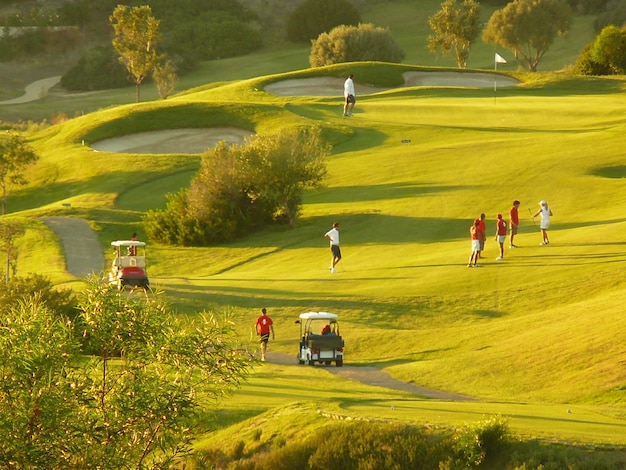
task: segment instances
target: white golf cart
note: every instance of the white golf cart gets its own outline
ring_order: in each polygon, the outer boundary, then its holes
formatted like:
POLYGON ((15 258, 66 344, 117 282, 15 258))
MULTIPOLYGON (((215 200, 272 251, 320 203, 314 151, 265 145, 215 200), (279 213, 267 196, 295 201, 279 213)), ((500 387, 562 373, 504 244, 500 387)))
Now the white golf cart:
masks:
POLYGON ((116 285, 120 290, 126 288, 133 289, 139 287, 147 290, 149 286, 149 282, 146 270, 145 242, 133 240, 118 240, 110 243, 114 248, 115 255, 109 275, 109 282, 116 285))
POLYGON ((299 364, 305 364, 314 365, 316 361, 317 363, 329 365, 334 361, 337 367, 343 366, 344 348, 344 340, 340 335, 338 322, 337 321, 338 315, 326 312, 307 312, 299 315, 299 319, 296 323, 300 324, 300 340, 299 353, 297 357, 299 364))

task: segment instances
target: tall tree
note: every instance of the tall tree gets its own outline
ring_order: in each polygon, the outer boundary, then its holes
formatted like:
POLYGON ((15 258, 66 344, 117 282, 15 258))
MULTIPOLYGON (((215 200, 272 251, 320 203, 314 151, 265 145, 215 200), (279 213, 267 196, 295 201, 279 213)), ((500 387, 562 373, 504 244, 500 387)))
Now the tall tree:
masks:
POLYGON ((0 249, 4 254, 6 258, 5 283, 9 283, 11 277, 16 275, 17 269, 17 265, 18 251, 15 242, 16 238, 24 234, 24 228, 18 223, 10 221, 0 221, 0 249))
POLYGON ((112 44, 120 56, 119 60, 127 69, 131 75, 136 86, 136 101, 140 102, 140 87, 142 83, 158 64, 160 59, 156 48, 161 39, 159 32, 160 21, 153 16, 150 6, 129 7, 125 5, 118 5, 109 19, 114 29, 115 35, 112 44))
POLYGON ((428 37, 428 49, 435 54, 439 50, 444 56, 454 50, 456 60, 458 68, 466 68, 471 46, 478 36, 480 31, 480 4, 474 0, 464 0, 459 6, 455 0, 447 0, 441 4, 441 10, 429 18, 429 25, 435 34, 428 37))
POLYGON ((39 158, 32 147, 25 142, 24 138, 17 134, 13 133, 7 133, 5 137, 0 137, 0 188, 2 191, 2 215, 6 214, 7 197, 14 185, 22 185, 27 184, 24 174, 26 167, 36 162, 39 158))
POLYGON ((485 42, 496 44, 511 50, 518 61, 529 70, 535 72, 539 63, 548 49, 553 43, 557 35, 564 35, 569 31, 572 21, 572 12, 567 3, 557 0, 515 0, 502 9, 493 13, 483 33, 483 38, 485 42))

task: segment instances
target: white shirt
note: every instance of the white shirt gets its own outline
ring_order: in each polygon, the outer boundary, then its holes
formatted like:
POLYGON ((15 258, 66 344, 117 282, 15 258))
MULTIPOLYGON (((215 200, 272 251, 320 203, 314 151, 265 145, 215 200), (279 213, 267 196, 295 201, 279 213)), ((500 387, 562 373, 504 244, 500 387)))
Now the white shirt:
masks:
POLYGON ((355 96, 354 82, 351 78, 347 78, 345 82, 344 83, 344 97, 347 98, 349 94, 355 96))
POLYGON ((334 228, 331 229, 324 235, 330 238, 330 244, 333 245, 339 245, 339 231, 334 228))

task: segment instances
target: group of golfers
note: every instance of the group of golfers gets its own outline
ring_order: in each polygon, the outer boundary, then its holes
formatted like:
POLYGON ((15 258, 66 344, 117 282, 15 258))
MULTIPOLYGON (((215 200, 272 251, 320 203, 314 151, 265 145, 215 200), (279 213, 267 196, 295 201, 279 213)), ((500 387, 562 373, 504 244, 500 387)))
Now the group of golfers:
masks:
MULTIPOLYGON (((478 262, 484 249, 486 238, 486 233, 485 214, 481 213, 479 218, 475 219, 470 229, 471 245, 471 254, 468 263, 468 267, 480 267, 478 262)), ((540 228, 542 236, 542 240, 541 245, 549 245, 548 231, 550 224, 550 218, 553 214, 546 201, 542 199, 539 203, 540 208, 535 214, 531 214, 533 218, 540 216, 540 228)), ((514 238, 518 231, 519 221, 519 215, 518 210, 521 202, 515 199, 509 212, 509 248, 513 249, 518 247, 514 243, 514 238)), ((495 259, 498 261, 504 261, 504 245, 507 235, 507 223, 503 218, 502 214, 497 214, 495 239, 499 244, 499 256, 495 259)))

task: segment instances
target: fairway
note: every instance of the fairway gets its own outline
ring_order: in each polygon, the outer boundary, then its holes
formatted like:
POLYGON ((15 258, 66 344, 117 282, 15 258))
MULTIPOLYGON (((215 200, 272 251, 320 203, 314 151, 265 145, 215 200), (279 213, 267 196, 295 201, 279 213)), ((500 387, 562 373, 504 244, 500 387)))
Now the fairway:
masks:
MULTIPOLYGON (((39 131, 30 139, 42 158, 29 172, 30 185, 13 193, 8 206, 13 217, 69 216, 86 219, 97 233, 107 261, 109 242, 143 230, 140 219, 147 210, 165 207, 166 195, 187 185, 200 163, 200 154, 179 151, 123 153, 119 148, 94 150, 89 146, 105 139, 178 128, 235 128, 266 135, 284 127, 318 125, 333 148, 323 189, 307 191, 296 228, 271 227, 224 246, 191 248, 161 246, 148 241, 149 279, 182 314, 210 310, 230 313, 245 343, 254 345, 253 324, 260 307, 267 307, 277 332, 269 350, 294 355, 294 365, 263 364, 229 403, 245 418, 304 399, 333 412, 415 422, 455 425, 495 413, 510 417, 512 429, 524 436, 584 443, 626 445, 624 398, 626 321, 623 316, 626 231, 626 191, 623 153, 626 118, 623 80, 549 75, 531 78, 519 73, 520 85, 497 88, 453 84, 392 87, 408 71, 429 72, 417 67, 366 62, 259 77, 184 92, 167 100, 108 108, 39 131), (323 368, 296 365, 295 357, 299 334, 295 319, 304 310, 339 313, 346 349, 345 364, 374 366, 405 382, 477 399, 470 403, 439 402, 395 391, 377 390, 377 396, 357 397, 353 383, 328 374, 323 368), (341 88, 335 95, 282 96, 265 91, 271 83, 315 77, 340 80, 353 71, 357 82, 357 104, 352 118, 342 118, 341 88), (515 198, 521 201, 518 249, 505 248, 505 261, 496 261, 495 214, 506 214, 515 198), (481 268, 467 269, 470 224, 481 212, 487 215, 487 239, 481 268), (329 380, 350 392, 324 400, 302 393, 301 377, 312 374, 324 385, 329 380), (335 275, 329 272, 330 253, 323 235, 335 221, 340 222, 343 258, 335 275), (534 214, 544 198, 553 210, 550 245, 543 246, 534 214), (254 386, 265 390, 279 382, 282 391, 260 409, 254 386), (358 82, 383 88, 360 96, 358 82)), ((65 271, 60 245, 42 224, 32 222, 21 245, 20 272, 36 272, 43 256, 53 261, 45 266, 57 284, 77 285, 65 271), (31 242, 38 237, 49 240, 35 251, 31 242)))

